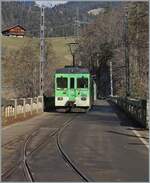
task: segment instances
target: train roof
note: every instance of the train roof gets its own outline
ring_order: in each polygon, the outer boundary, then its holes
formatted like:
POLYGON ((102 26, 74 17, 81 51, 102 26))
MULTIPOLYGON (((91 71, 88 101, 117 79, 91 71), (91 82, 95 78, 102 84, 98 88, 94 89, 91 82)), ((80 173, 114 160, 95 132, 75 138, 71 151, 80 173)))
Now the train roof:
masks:
POLYGON ((78 73, 89 74, 90 73, 88 69, 84 67, 76 67, 66 66, 68 67, 61 68, 56 70, 56 73, 62 73, 66 74, 64 73, 71 74, 73 73, 78 74, 78 73))

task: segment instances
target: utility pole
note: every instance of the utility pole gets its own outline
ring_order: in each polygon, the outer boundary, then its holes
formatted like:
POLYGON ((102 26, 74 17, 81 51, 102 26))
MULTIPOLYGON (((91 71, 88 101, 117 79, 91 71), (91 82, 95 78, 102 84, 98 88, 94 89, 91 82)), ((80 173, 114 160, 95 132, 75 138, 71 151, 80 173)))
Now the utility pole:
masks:
POLYGON ((80 27, 79 14, 79 9, 77 6, 76 11, 76 16, 74 22, 74 36, 75 36, 78 41, 79 39, 80 31, 80 27))
POLYGON ((113 96, 113 86, 112 73, 112 61, 110 61, 110 82, 111 92, 111 96, 113 96))
POLYGON ((79 8, 77 6, 76 13, 76 32, 77 40, 79 40, 80 29, 79 16, 79 8))
MULTIPOLYGON (((149 59, 149 63, 148 76, 148 90, 147 103, 147 128, 149 128, 150 120, 150 61, 149 59)), ((150 56, 150 50, 149 52, 149 58, 150 56)), ((149 38, 149 43, 150 41, 150 36, 149 38)), ((149 30, 149 35, 150 33, 150 29, 149 30)), ((150 5, 149 3, 149 7, 150 9, 150 5)), ((150 28, 150 24, 149 27, 150 28)), ((149 13, 149 15, 150 15, 150 14, 149 13)))
POLYGON ((44 15, 45 17, 44 11, 45 7, 42 5, 40 9, 41 10, 41 14, 40 29, 40 96, 43 96, 43 92, 44 80, 43 82, 44 78, 44 74, 43 71, 45 59, 45 33, 44 29, 45 31, 44 19, 45 18, 44 15))
POLYGON ((130 75, 129 60, 129 49, 128 34, 128 11, 126 6, 125 10, 125 14, 124 27, 124 32, 125 30, 124 35, 124 37, 125 41, 124 39, 125 47, 125 62, 126 78, 126 97, 130 96, 130 75))
MULTIPOLYGON (((146 127, 149 128, 150 122, 150 62, 149 60, 149 64, 148 75, 148 89, 147 100, 146 113, 146 127)), ((150 58, 150 54, 149 52, 149 56, 150 58)), ((150 37, 149 40, 150 42, 150 37)), ((150 31, 149 32, 150 34, 150 31)))
MULTIPOLYGON (((0 60, 0 71, 1 75, 2 77, 2 69, 1 70, 2 64, 2 57, 0 60)), ((1 11, 2 13, 1 4, 1 0, 0 2, 0 20, 2 20, 2 16, 1 11)), ((0 79, 0 90, 2 91, 2 81, 1 78, 2 78, 1 76, 0 79)), ((2 34, 1 25, 0 27, 0 35, 2 39, 2 34)), ((2 115, 0 115, 0 121, 2 125, 2 115)), ((0 48, 0 56, 2 54, 2 50, 0 48)), ((2 92, 0 94, 1 100, 2 98, 2 92)), ((0 107, 1 105, 2 107, 1 103, 2 104, 0 99, 0 107)), ((0 39, 0 46, 2 42, 0 39)))

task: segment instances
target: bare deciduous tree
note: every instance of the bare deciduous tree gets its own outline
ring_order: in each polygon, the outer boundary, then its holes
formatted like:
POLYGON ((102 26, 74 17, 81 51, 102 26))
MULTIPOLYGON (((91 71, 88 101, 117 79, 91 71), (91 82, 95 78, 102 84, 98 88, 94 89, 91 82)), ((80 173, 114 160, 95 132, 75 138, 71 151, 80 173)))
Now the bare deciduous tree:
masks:
MULTIPOLYGON (((110 59, 113 63, 113 78, 114 94, 121 95, 125 95, 125 78, 126 80, 125 73, 125 36, 125 7, 127 7, 129 12, 128 17, 128 30, 127 35, 129 51, 130 72, 131 90, 131 97, 145 97, 147 92, 148 66, 148 2, 124 3, 118 8, 114 9, 110 9, 103 13, 99 14, 95 22, 87 26, 82 33, 81 40, 80 38, 79 45, 78 58, 84 66, 88 66, 91 72, 97 73, 97 82, 99 90, 102 90, 104 91, 103 95, 108 95, 107 90, 110 89, 109 82, 110 84, 109 77, 104 78, 102 75, 105 75, 106 71, 104 68, 108 68, 110 59), (101 82, 106 82, 108 87, 105 91, 100 87, 102 87, 101 82), (103 69, 100 68, 103 67, 103 69)), ((107 74, 109 75, 109 71, 107 74)))

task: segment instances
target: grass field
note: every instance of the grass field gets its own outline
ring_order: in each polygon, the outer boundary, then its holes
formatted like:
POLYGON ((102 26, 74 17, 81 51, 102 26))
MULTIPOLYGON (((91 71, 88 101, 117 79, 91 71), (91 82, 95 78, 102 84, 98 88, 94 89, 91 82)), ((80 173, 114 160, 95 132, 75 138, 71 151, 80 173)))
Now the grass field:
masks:
MULTIPOLYGON (((69 48, 67 44, 68 43, 73 41, 73 38, 69 37, 68 38, 60 37, 57 37, 53 38, 47 38, 48 43, 51 43, 57 59, 58 60, 62 63, 61 65, 63 66, 65 64, 67 65, 72 63, 72 57, 70 53, 69 48)), ((20 48, 28 43, 28 41, 32 39, 33 45, 38 45, 40 40, 38 39, 40 38, 33 38, 23 37, 25 38, 2 37, 2 47, 7 48, 9 52, 9 50, 16 50, 20 49, 20 48)), ((36 53, 39 54, 41 53, 36 53)))
POLYGON ((71 64, 72 62, 72 57, 68 46, 67 43, 72 42, 72 38, 68 38, 66 39, 62 37, 58 37, 60 38, 49 38, 49 40, 50 40, 53 47, 54 51, 55 52, 58 59, 59 60, 64 61, 61 63, 65 62, 67 64, 71 64))

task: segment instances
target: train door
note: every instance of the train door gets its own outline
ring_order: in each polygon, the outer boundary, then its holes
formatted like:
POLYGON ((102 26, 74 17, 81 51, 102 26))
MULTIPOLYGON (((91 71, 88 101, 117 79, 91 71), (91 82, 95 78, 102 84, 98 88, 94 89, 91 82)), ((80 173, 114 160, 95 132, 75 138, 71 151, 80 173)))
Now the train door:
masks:
POLYGON ((75 78, 74 77, 70 77, 70 85, 69 96, 69 100, 70 100, 74 101, 76 97, 76 93, 75 84, 75 78))

